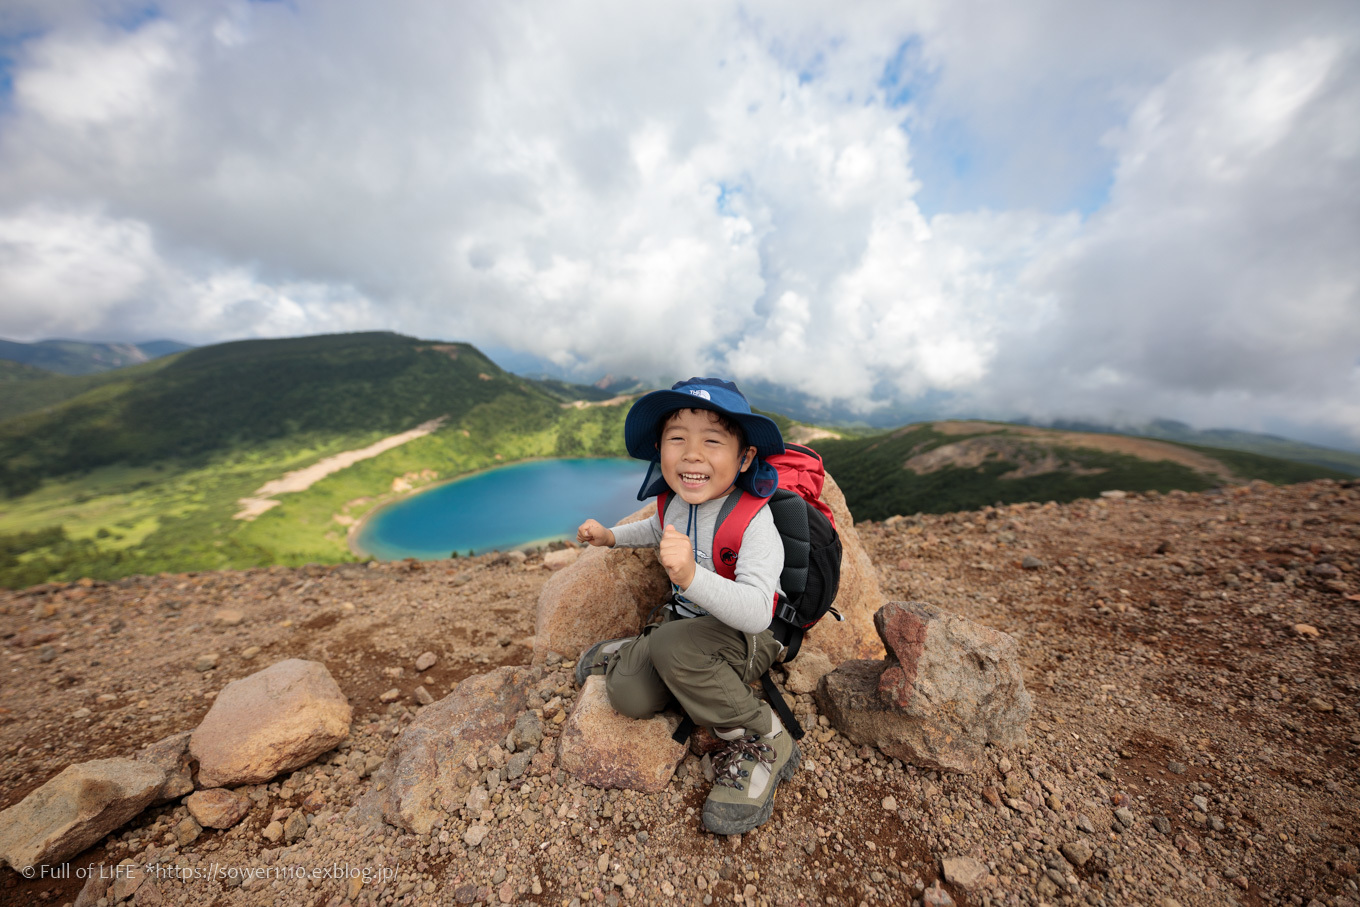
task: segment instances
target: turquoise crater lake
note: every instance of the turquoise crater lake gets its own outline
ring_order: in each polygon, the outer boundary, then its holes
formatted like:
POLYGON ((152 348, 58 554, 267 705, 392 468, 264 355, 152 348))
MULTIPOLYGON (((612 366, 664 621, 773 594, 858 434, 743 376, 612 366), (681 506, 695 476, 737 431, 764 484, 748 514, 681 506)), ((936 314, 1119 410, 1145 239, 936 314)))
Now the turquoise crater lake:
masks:
POLYGON ((462 555, 515 548, 572 536, 581 522, 592 516, 608 526, 643 506, 635 497, 647 465, 635 460, 611 459, 552 459, 513 464, 438 485, 383 507, 367 518, 353 539, 356 550, 384 561, 411 557, 424 560, 447 558, 455 551, 462 555))

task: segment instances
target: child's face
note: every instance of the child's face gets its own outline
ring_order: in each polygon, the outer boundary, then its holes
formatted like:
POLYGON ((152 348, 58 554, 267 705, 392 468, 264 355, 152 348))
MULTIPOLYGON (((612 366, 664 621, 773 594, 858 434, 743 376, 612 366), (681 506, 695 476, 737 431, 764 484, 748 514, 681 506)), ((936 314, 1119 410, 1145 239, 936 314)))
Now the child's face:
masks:
POLYGON ((663 475, 670 488, 689 504, 698 504, 723 496, 730 491, 738 474, 751 467, 756 454, 754 446, 742 451, 738 437, 722 425, 715 415, 707 410, 682 409, 672 414, 665 423, 659 443, 663 475))

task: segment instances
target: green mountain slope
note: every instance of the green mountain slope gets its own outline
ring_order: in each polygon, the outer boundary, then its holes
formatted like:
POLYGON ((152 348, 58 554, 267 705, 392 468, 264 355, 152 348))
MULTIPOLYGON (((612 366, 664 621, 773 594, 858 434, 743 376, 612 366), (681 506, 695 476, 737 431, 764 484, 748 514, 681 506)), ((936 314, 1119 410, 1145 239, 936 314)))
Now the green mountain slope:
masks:
POLYGON ((172 356, 114 370, 82 375, 64 375, 6 360, 0 360, 0 422, 49 408, 105 385, 115 384, 161 369, 175 360, 172 356))
POLYGON ((1068 501, 1110 490, 1138 491, 1203 490, 1223 484, 1258 479, 1279 483, 1350 476, 1337 470, 1248 453, 1109 434, 1083 433, 988 422, 940 422, 914 424, 889 433, 847 440, 812 441, 846 495, 847 503, 857 518, 879 520, 897 514, 936 513, 979 508, 999 502, 1068 501))
POLYGON ((160 340, 142 344, 120 343, 91 343, 67 340, 49 340, 30 344, 0 339, 0 359, 14 361, 64 375, 87 375, 142 363, 191 348, 189 345, 169 340, 160 340))

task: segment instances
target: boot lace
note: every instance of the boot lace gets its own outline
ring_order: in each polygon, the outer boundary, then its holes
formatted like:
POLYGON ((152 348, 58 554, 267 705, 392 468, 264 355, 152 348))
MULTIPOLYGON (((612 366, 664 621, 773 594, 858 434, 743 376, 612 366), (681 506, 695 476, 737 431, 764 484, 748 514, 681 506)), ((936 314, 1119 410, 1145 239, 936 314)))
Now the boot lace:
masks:
POLYGON ((715 775, 715 784, 739 789, 743 788, 743 779, 749 778, 750 772, 740 766, 744 762, 762 762, 771 766, 774 761, 774 750, 764 743, 759 735, 752 734, 730 742, 712 755, 712 764, 715 775))

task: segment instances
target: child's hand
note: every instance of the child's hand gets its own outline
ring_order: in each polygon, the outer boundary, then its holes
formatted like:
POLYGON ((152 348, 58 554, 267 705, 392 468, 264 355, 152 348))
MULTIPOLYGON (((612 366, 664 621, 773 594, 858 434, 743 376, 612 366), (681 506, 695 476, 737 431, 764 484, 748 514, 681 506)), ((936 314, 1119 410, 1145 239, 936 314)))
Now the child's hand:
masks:
POLYGON ((594 519, 589 519, 578 528, 577 537, 578 542, 595 546, 607 546, 612 547, 615 543, 615 538, 613 532, 594 519))
POLYGON ((670 579, 683 591, 688 588, 694 578, 696 568, 690 539, 687 535, 676 530, 673 525, 667 525, 659 545, 659 560, 667 572, 670 579))

